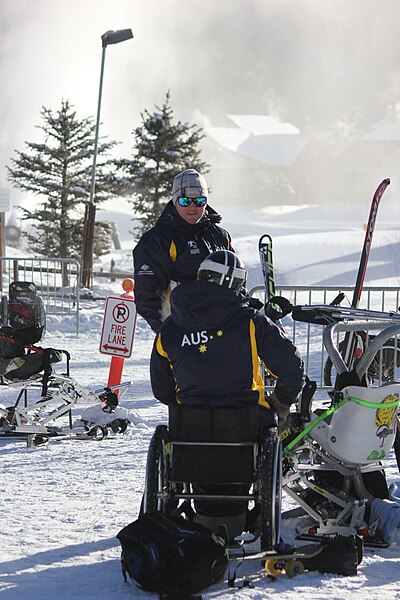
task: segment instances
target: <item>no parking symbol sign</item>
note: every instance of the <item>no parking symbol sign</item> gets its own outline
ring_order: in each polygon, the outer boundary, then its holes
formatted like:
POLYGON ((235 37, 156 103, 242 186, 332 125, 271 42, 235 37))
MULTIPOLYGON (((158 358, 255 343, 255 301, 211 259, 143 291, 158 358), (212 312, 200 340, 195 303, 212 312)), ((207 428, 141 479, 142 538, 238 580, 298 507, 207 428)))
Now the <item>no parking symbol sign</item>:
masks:
POLYGON ((133 299, 117 297, 107 297, 100 343, 100 353, 109 354, 126 358, 131 356, 133 343, 134 332, 137 314, 135 304, 133 299))

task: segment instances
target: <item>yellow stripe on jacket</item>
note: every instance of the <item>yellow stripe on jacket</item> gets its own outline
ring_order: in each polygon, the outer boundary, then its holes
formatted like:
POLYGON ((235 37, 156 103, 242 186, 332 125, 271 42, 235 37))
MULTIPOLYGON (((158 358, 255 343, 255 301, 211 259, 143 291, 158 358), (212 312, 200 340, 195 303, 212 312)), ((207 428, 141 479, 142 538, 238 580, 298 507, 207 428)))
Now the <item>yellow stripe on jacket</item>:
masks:
POLYGON ((265 399, 264 388, 264 383, 261 371, 260 363, 258 355, 256 338, 255 333, 255 325, 253 320, 251 318, 249 325, 249 330, 251 347, 252 355, 252 368, 253 374, 252 389, 258 391, 259 397, 258 403, 267 408, 271 407, 265 399))
MULTIPOLYGON (((172 372, 172 365, 170 361, 167 353, 162 345, 161 334, 160 332, 158 335, 157 333, 156 344, 156 348, 159 355, 167 359, 171 370, 172 372)), ((175 390, 176 392, 180 391, 174 376, 175 386, 175 390)), ((180 403, 180 402, 177 398, 177 402, 180 403)))
POLYGON ((173 240, 171 240, 169 251, 170 259, 171 257, 172 262, 175 262, 177 258, 177 251, 176 246, 173 240))

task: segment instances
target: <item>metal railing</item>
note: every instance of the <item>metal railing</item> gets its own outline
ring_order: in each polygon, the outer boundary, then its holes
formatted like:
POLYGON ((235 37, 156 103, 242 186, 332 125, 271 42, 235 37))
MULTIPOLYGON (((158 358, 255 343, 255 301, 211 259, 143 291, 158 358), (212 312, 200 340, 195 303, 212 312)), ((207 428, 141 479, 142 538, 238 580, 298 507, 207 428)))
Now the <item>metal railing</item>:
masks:
MULTIPOLYGON (((324 371, 328 355, 323 340, 323 326, 314 324, 295 321, 289 316, 284 318, 282 322, 286 335, 297 347, 305 363, 306 370, 310 378, 317 382, 317 388, 325 390, 332 388, 324 384, 324 371)), ((340 304, 344 306, 350 306, 354 288, 350 286, 285 286, 276 286, 276 295, 284 296, 294 305, 330 304, 341 291, 345 294, 345 298, 340 304)), ((375 287, 364 287, 359 307, 367 309, 382 311, 397 311, 400 303, 400 289, 396 287, 379 288, 375 287)), ((264 286, 256 286, 250 290, 250 295, 264 301, 265 297, 264 286)), ((395 367, 400 366, 400 353, 396 350, 394 354, 395 367)), ((336 340, 336 345, 340 344, 341 337, 338 332, 336 340)), ((397 340, 394 345, 397 349, 397 340)))
POLYGON ((35 283, 38 295, 42 297, 47 315, 73 316, 75 320, 76 333, 79 334, 80 290, 80 266, 78 260, 63 258, 40 258, 18 257, 0 257, 0 287, 1 295, 8 295, 8 285, 14 281, 26 281, 35 283))

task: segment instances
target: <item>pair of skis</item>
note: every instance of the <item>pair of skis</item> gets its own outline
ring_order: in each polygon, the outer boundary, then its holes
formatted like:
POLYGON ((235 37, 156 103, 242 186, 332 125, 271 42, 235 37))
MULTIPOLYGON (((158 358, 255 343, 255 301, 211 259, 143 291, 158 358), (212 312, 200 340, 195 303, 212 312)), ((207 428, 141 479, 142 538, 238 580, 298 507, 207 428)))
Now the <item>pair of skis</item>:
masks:
MULTIPOLYGON (((382 181, 377 188, 373 196, 370 210, 358 272, 351 305, 352 308, 358 308, 360 303, 361 294, 363 289, 368 261, 370 253, 375 226, 378 208, 383 194, 390 183, 390 179, 387 178, 382 181)), ((272 247, 272 239, 270 235, 266 234, 259 239, 259 255, 264 279, 265 293, 265 302, 270 301, 275 295, 275 288, 272 247)), ((351 369, 355 350, 356 341, 354 332, 347 332, 344 341, 342 354, 345 364, 351 369)))

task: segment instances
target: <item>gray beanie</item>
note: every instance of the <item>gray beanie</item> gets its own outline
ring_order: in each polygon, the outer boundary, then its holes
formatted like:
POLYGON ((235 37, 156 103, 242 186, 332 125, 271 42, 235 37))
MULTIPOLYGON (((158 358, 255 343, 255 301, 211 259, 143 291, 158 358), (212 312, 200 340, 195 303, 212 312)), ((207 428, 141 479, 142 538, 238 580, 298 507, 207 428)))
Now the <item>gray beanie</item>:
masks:
POLYGON ((202 175, 193 169, 186 169, 174 177, 172 189, 172 198, 173 202, 176 202, 177 198, 181 196, 200 197, 208 197, 208 190, 206 181, 203 175, 202 175))

